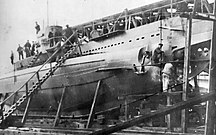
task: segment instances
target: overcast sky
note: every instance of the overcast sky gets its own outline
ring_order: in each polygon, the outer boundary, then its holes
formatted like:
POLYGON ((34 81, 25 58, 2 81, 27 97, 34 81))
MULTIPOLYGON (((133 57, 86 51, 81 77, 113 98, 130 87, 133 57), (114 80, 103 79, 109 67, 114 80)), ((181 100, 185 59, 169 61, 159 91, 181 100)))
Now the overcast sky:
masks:
POLYGON ((67 23, 71 26, 86 22, 103 17, 117 13, 122 12, 126 8, 131 9, 145 5, 159 0, 150 0, 152 1, 146 0, 0 0, 0 47, 1 45, 0 54, 0 69, 4 68, 10 64, 10 58, 9 60, 11 50, 13 50, 15 57, 15 62, 18 58, 18 54, 16 50, 18 45, 19 44, 24 45, 27 40, 36 40, 35 29, 35 20, 40 24, 41 28, 45 27, 47 24, 47 10, 48 8, 49 25, 60 25, 64 27, 67 23))

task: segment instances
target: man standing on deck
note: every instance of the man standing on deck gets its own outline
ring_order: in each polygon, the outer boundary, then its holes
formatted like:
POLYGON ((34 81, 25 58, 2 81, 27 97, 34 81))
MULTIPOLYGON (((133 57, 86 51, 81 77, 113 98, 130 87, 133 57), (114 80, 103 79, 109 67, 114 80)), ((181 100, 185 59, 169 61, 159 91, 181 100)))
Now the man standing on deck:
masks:
POLYGON ((50 47, 53 47, 54 45, 54 41, 53 36, 54 38, 53 29, 52 27, 51 30, 48 35, 48 36, 50 43, 50 47))
POLYGON ((32 56, 36 55, 35 54, 35 42, 33 40, 32 42, 31 55, 32 56))
POLYGON ((54 28, 53 36, 55 37, 54 41, 56 45, 59 41, 61 41, 62 37, 62 34, 59 30, 55 29, 54 28))
POLYGON ((30 50, 31 48, 31 43, 30 45, 29 41, 28 39, 25 45, 24 44, 25 49, 24 50, 26 54, 26 58, 31 56, 30 50))
POLYGON ((36 22, 35 21, 36 25, 35 27, 36 31, 36 33, 37 35, 40 30, 40 25, 36 22))
POLYGON ((12 50, 11 52, 11 56, 10 57, 11 63, 13 66, 14 62, 14 54, 12 50))
MULTIPOLYGON (((70 25, 66 25, 66 27, 64 35, 66 37, 66 41, 73 33, 72 29, 68 26, 70 25)), ((67 46, 68 45, 72 44, 69 42, 72 40, 68 40, 70 41, 66 42, 67 46)))
POLYGON ((24 59, 23 54, 23 49, 20 45, 19 43, 19 47, 18 45, 17 51, 19 55, 19 60, 21 60, 21 58, 24 59))

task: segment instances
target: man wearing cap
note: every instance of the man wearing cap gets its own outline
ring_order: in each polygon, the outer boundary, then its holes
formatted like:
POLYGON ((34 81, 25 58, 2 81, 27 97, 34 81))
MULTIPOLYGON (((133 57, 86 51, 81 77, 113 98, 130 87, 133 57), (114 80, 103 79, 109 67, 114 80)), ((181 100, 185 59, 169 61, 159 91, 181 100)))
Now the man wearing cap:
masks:
POLYGON ((162 43, 159 43, 158 46, 154 51, 152 59, 154 63, 155 64, 159 63, 162 58, 162 55, 163 51, 161 50, 163 45, 162 43))
MULTIPOLYGON (((70 25, 66 25, 65 33, 64 36, 68 39, 73 33, 72 29, 68 26, 70 25)), ((70 44, 70 42, 68 42, 65 44, 70 44)))

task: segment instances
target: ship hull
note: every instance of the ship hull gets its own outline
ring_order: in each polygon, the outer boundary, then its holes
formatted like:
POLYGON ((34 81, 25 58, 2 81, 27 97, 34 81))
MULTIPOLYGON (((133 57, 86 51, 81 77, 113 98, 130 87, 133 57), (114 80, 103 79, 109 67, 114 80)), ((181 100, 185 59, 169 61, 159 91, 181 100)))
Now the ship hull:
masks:
MULTIPOLYGON (((63 100, 63 112, 68 112, 80 110, 76 112, 79 114, 88 113, 93 99, 98 81, 101 80, 101 84, 99 89, 98 98, 98 111, 102 111, 122 104, 123 100, 119 99, 125 96, 136 94, 148 94, 157 92, 161 90, 160 72, 160 68, 155 66, 154 67, 150 66, 145 68, 146 73, 140 75, 136 74, 133 68, 133 64, 138 64, 138 53, 140 49, 138 48, 129 51, 133 53, 129 55, 126 50, 126 52, 122 53, 108 53, 89 56, 85 56, 78 58, 69 59, 60 67, 58 69, 33 95, 33 99, 30 106, 30 110, 35 111, 45 112, 50 111, 56 111, 61 98, 62 92, 65 87, 66 92, 65 96, 63 100), (124 60, 120 59, 119 56, 124 56, 124 60)), ((12 82, 13 86, 10 81, 14 79, 14 75, 4 80, 7 85, 1 83, 5 91, 8 91, 5 86, 11 86, 18 88, 24 84, 27 79, 32 76, 34 72, 32 72, 28 69, 26 69, 16 75, 16 82, 12 82)), ((56 63, 52 63, 47 65, 39 74, 41 77, 56 63)), ((14 95, 12 99, 17 99, 21 97, 25 92, 25 87, 19 93, 14 95)), ((29 88, 38 80, 35 76, 29 83, 29 88)), ((25 110, 26 102, 19 107, 19 110, 25 110)), ((11 100, 5 103, 9 106, 14 102, 11 100)), ((10 90, 14 90, 11 87, 10 90)), ((14 91, 10 91, 11 94, 14 91)))

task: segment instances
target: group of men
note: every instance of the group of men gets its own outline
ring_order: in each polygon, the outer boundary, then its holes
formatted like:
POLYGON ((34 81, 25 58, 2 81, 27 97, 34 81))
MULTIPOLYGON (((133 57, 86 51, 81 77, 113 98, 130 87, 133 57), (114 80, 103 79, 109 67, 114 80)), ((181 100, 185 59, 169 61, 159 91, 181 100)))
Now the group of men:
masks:
POLYGON ((174 79, 174 74, 173 76, 174 71, 172 63, 167 63, 162 67, 164 56, 164 52, 162 50, 163 44, 161 43, 159 43, 157 48, 155 49, 153 53, 152 60, 153 64, 160 66, 162 69, 163 67, 162 74, 162 78, 163 90, 164 92, 168 90, 170 85, 172 85, 171 83, 174 79))
POLYGON ((62 35, 62 33, 61 32, 56 30, 57 29, 51 28, 51 30, 48 35, 48 36, 50 43, 50 47, 52 47, 60 41, 61 41, 62 35))
POLYGON ((50 47, 52 47, 58 43, 60 41, 65 41, 67 40, 66 44, 69 45, 80 42, 78 40, 79 36, 78 38, 78 33, 75 29, 71 29, 68 24, 67 26, 66 24, 66 28, 63 33, 62 33, 56 29, 52 28, 51 29, 49 33, 48 34, 48 39, 50 43, 50 47))
POLYGON ((28 39, 27 41, 24 46, 25 47, 21 47, 21 46, 19 43, 17 50, 19 56, 19 60, 24 59, 24 57, 23 52, 25 52, 26 56, 25 54, 26 58, 27 58, 31 56, 35 55, 35 49, 36 45, 34 41, 32 41, 32 46, 31 44, 28 39))

